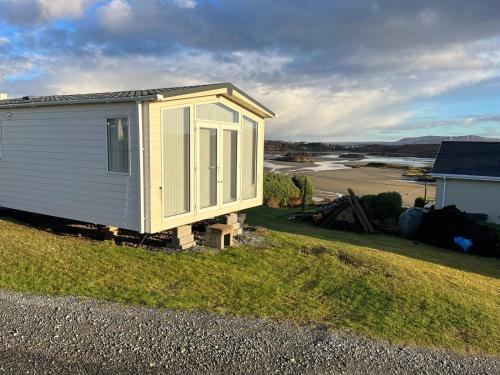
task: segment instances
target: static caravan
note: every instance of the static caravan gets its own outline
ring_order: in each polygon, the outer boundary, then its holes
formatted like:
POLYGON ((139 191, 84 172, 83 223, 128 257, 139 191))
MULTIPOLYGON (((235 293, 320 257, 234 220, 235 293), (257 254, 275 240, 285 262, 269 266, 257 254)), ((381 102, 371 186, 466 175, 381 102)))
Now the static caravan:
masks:
POLYGON ((473 214, 483 214, 488 216, 487 220, 493 223, 500 224, 500 142, 482 142, 446 141, 441 144, 431 175, 436 178, 436 208, 442 208, 450 205, 454 205, 461 210, 473 214))
POLYGON ((142 233, 154 233, 262 204, 263 189, 264 119, 275 117, 273 112, 231 84, 214 84, 210 85, 90 94, 46 96, 32 96, 0 100, 0 207, 9 208, 136 231, 142 233))

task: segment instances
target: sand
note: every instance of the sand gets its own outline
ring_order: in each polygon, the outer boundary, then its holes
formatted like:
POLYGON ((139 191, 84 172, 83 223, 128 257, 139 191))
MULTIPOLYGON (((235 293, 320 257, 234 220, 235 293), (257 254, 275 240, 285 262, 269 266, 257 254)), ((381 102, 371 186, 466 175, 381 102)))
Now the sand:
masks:
MULTIPOLYGON (((424 196, 425 188, 425 184, 423 183, 405 179, 402 175, 404 171, 402 169, 384 168, 360 167, 361 168, 316 171, 300 170, 296 172, 310 177, 315 187, 317 197, 322 198, 334 198, 336 193, 347 194, 347 188, 352 188, 358 196, 369 194, 376 194, 381 192, 396 191, 402 195, 404 206, 413 206, 415 198, 424 196)), ((288 173, 293 174, 295 169, 307 166, 299 163, 276 162, 287 167, 279 170, 282 173, 288 173)), ((435 188, 434 184, 428 184, 427 189, 427 196, 431 198, 435 198, 435 188)))

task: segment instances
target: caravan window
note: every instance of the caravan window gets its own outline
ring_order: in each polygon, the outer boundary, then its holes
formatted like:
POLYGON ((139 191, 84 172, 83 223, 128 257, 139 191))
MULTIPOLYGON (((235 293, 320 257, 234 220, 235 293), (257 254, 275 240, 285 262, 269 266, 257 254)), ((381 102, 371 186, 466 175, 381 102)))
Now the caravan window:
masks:
POLYGON ((251 199, 257 197, 257 159, 258 137, 258 123, 243 115, 242 130, 242 193, 243 199, 251 199))
POLYGON ((129 173, 129 127, 127 118, 109 118, 107 121, 107 146, 108 168, 108 172, 129 173))

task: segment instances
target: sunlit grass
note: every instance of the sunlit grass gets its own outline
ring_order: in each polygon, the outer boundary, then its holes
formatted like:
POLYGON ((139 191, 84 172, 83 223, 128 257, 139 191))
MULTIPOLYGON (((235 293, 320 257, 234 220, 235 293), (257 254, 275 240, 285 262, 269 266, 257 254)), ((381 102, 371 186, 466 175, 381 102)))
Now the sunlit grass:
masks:
POLYGON ((61 236, 7 221, 0 222, 0 287, 19 291, 60 295, 75 295, 156 307, 208 311, 295 321, 300 323, 321 324, 395 342, 488 353, 499 353, 500 331, 500 260, 476 257, 439 249, 388 236, 369 236, 321 229, 301 223, 291 222, 283 217, 290 211, 259 208, 249 211, 248 221, 274 229, 266 235, 268 245, 264 248, 248 246, 235 247, 221 252, 185 253, 169 254, 113 245, 82 238, 61 236))

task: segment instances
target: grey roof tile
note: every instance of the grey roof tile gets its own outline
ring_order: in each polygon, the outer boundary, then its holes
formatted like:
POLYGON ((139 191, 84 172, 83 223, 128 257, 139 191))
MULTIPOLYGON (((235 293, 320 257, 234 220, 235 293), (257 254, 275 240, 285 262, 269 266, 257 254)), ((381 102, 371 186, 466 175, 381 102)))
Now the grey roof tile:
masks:
POLYGON ((159 95, 167 93, 171 94, 192 90, 201 89, 199 90, 227 86, 231 86, 231 84, 211 84, 207 85, 197 85, 193 86, 177 87, 150 89, 123 91, 106 92, 83 94, 60 95, 40 96, 29 96, 0 100, 0 107, 4 107, 30 105, 34 105, 42 103, 61 104, 66 103, 84 101, 95 100, 96 102, 122 98, 133 100, 159 94, 159 95))
POLYGON ((469 176, 500 177, 500 142, 459 142, 447 141, 442 143, 431 173, 440 174, 460 175, 469 176))

